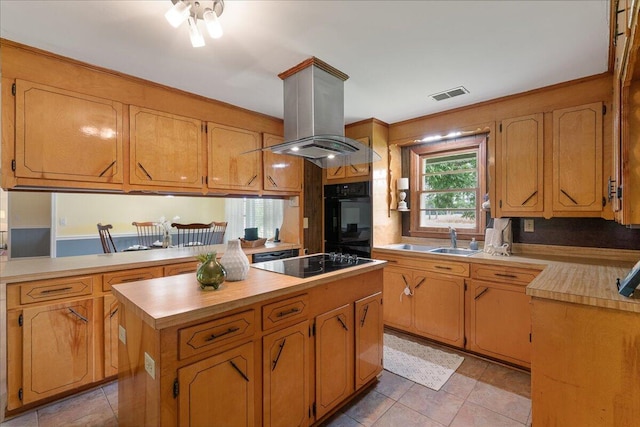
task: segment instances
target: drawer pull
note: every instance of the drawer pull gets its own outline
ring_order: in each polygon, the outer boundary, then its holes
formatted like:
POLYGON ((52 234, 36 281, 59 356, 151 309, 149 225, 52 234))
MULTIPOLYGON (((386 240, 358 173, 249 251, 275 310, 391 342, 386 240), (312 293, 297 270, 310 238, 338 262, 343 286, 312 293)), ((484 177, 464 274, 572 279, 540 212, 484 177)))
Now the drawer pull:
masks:
POLYGON ((361 327, 363 327, 366 319, 369 307, 369 305, 367 305, 364 307, 364 311, 363 316, 360 323, 361 323, 361 327))
POLYGON ((423 276, 419 282, 418 282, 414 288, 415 289, 419 288, 423 283, 424 283, 425 279, 423 276))
POLYGON ((474 300, 477 300, 489 290, 488 286, 487 288, 484 288, 479 294, 475 296, 474 300))
POLYGON ((340 316, 335 317, 337 318, 337 319, 345 330, 348 331, 348 327, 347 326, 340 316))
POLYGON ((123 278, 120 283, 133 282, 143 280, 147 279, 145 278, 147 277, 139 276, 138 277, 128 278, 123 278))
POLYGON ((115 308, 110 314, 110 318, 111 318, 118 312, 118 308, 115 308))
POLYGON ((219 334, 218 335, 212 334, 206 339, 204 340, 207 341, 211 341, 226 335, 236 332, 241 328, 237 327, 231 327, 226 330, 226 331, 219 334))
POLYGON ((41 293, 42 294, 48 294, 58 292, 64 292, 72 289, 72 287, 65 287, 61 288, 51 289, 42 290, 41 293))
POLYGON ((81 320, 86 323, 88 323, 88 319, 77 312, 71 308, 68 308, 69 312, 77 317, 81 320))
POLYGON ((434 266, 436 269, 447 270, 452 270, 452 268, 451 267, 445 266, 436 265, 434 266))
POLYGON ((286 311, 280 312, 277 315, 277 317, 284 317, 292 314, 297 313, 301 310, 300 309, 296 307, 286 311))
POLYGON ((278 353, 276 356, 275 360, 273 360, 272 365, 272 371, 275 370, 284 347, 286 342, 286 338, 285 337, 279 347, 278 353))
POLYGON ((389 263, 398 263, 398 261, 396 260, 385 260, 389 263))
POLYGON ((246 375, 233 361, 234 360, 231 360, 229 361, 233 368, 248 382, 250 381, 248 377, 246 375))
POLYGON ((507 278, 517 279, 518 277, 517 275, 502 273, 494 273, 495 276, 507 278))

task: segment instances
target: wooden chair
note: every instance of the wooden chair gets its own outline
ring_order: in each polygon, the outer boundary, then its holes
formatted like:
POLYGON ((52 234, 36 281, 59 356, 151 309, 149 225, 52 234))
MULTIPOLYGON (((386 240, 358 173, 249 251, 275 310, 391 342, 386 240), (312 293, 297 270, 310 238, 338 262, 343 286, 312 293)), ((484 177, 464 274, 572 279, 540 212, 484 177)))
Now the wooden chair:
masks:
POLYGON ((101 242, 104 253, 118 252, 116 247, 112 238, 109 230, 113 228, 111 224, 102 225, 101 223, 98 223, 97 226, 100 237, 101 242))
POLYGON ((151 222, 133 222, 131 224, 137 228, 138 240, 138 245, 149 247, 153 247, 153 243, 158 241, 162 243, 164 236, 164 230, 162 226, 157 223, 151 222))
POLYGON ((212 222, 207 224, 197 223, 186 224, 172 223, 171 226, 177 228, 177 244, 179 247, 188 246, 195 246, 210 245, 216 242, 221 244, 226 228, 226 223, 220 223, 212 222))

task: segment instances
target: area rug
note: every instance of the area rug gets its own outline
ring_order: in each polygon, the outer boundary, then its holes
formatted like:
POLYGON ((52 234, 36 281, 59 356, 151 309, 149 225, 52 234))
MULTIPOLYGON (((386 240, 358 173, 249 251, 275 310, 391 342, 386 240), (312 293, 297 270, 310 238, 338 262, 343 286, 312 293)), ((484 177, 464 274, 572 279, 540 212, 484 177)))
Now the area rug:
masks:
POLYGON ((384 333, 384 369, 434 390, 438 391, 442 387, 463 361, 463 357, 432 348, 424 344, 418 343, 389 334, 384 333))

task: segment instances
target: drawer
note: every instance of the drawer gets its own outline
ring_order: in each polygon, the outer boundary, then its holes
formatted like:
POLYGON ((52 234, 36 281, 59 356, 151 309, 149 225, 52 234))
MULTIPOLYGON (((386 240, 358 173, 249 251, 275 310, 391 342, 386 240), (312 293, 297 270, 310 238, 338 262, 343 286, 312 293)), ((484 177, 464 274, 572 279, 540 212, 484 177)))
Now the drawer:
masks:
POLYGON ((176 264, 169 265, 164 267, 163 271, 165 276, 169 276, 187 273, 195 273, 198 265, 198 261, 176 264))
POLYGON ((477 264, 473 264, 471 267, 471 274, 472 278, 482 280, 496 282, 521 284, 528 285, 541 271, 529 269, 524 269, 502 266, 496 266, 477 264))
POLYGON ((179 330, 179 359, 184 359, 200 353, 208 351, 220 346, 240 340, 252 337, 254 333, 255 314, 255 310, 250 310, 215 320, 179 330))
POLYGON ((435 259, 433 257, 429 258, 404 256, 392 256, 385 254, 375 254, 376 259, 388 260, 389 266, 406 267, 450 275, 454 275, 464 277, 469 277, 469 263, 435 259))
POLYGON ((65 298, 92 294, 94 285, 99 280, 99 276, 79 276, 75 277, 60 278, 20 284, 20 304, 26 304, 61 299, 65 298))
POLYGON ((279 326, 288 324, 306 318, 307 316, 309 304, 308 298, 308 294, 304 294, 298 296, 289 298, 276 302, 264 305, 262 308, 262 326, 263 330, 267 330, 279 326))
POLYGON ((111 286, 123 283, 145 280, 162 277, 163 275, 163 267, 150 267, 148 268, 143 268, 126 270, 109 273, 105 273, 103 276, 103 291, 111 291, 111 286))

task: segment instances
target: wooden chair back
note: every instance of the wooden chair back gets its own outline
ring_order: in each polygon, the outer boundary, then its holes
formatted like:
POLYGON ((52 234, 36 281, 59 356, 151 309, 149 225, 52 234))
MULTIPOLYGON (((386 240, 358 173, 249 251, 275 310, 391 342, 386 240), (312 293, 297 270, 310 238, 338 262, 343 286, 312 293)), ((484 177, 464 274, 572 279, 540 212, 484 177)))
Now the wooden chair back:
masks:
POLYGON ((188 246, 193 246, 212 245, 214 234, 214 222, 206 224, 198 223, 183 224, 177 223, 172 223, 171 226, 177 229, 177 246, 181 247, 188 246))
POLYGON ((102 225, 101 223, 97 223, 97 228, 99 233, 102 246, 104 253, 118 252, 116 247, 112 238, 109 230, 113 228, 111 224, 102 225))
POLYGON ((163 242, 164 234, 164 230, 162 226, 157 223, 151 222, 132 222, 132 225, 136 227, 138 236, 138 244, 142 246, 151 247, 153 246, 153 243, 158 241, 161 243, 163 242))

